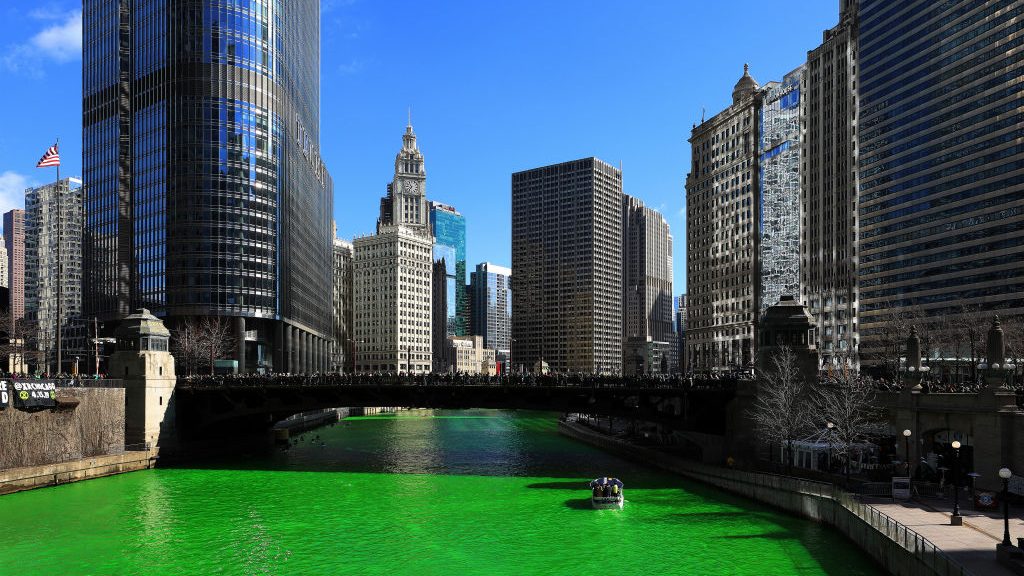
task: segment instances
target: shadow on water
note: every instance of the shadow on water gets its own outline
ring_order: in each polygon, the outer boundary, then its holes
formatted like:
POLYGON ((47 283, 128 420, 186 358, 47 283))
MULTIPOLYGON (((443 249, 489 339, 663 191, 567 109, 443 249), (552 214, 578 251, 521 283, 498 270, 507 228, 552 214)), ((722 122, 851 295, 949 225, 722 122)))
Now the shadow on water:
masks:
POLYGON ((748 539, 759 540, 794 540, 798 538, 794 533, 777 531, 775 532, 757 534, 739 534, 720 536, 717 538, 728 540, 744 540, 748 539))
MULTIPOLYGON (((620 479, 624 481, 626 489, 677 489, 682 487, 681 482, 669 477, 638 477, 632 478, 628 476, 620 479)), ((569 490, 576 491, 588 489, 589 480, 582 482, 578 481, 563 481, 541 482, 533 483, 526 486, 527 488, 536 489, 569 490)))
POLYGON ((572 499, 566 500, 564 504, 568 508, 576 510, 592 510, 592 508, 589 497, 584 499, 572 499))

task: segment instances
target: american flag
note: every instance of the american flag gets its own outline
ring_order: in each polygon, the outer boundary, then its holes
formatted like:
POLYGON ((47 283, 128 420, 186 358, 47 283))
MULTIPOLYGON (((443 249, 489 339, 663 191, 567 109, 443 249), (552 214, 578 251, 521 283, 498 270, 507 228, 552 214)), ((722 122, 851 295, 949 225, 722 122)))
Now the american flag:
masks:
POLYGON ((58 149, 58 145, 55 144, 49 148, 37 164, 37 168, 60 166, 60 159, 58 149))

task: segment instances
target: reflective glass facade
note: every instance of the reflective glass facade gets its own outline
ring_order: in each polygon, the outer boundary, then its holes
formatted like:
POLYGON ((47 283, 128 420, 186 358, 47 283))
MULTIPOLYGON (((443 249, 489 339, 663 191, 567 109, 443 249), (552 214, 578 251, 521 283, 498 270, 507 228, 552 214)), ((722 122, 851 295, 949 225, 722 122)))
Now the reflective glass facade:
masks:
POLYGON ((967 310, 1016 315, 1024 311, 1024 243, 1020 242, 1024 213, 1024 64, 1018 49, 1024 44, 1024 4, 1019 1, 860 0, 859 97, 860 101, 859 136, 860 291, 862 332, 865 348, 879 338, 881 326, 893 312, 912 310, 929 316, 956 315, 967 310))
POLYGON ((765 85, 760 114, 760 126, 758 142, 760 188, 760 283, 759 314, 778 302, 782 295, 799 296, 800 268, 800 199, 801 183, 800 116, 801 80, 803 67, 788 73, 781 82, 772 82, 765 85))
POLYGON ((447 312, 445 323, 448 336, 462 336, 468 334, 468 306, 469 302, 466 291, 466 235, 465 218, 452 207, 435 202, 430 202, 430 223, 434 236, 433 258, 435 262, 444 260, 446 272, 445 292, 447 312))
POLYGON ((267 359, 248 368, 307 370, 327 367, 331 320, 323 311, 330 309, 332 182, 319 156, 319 3, 314 0, 181 0, 172 4, 165 0, 84 0, 83 131, 85 198, 85 314, 113 320, 142 305, 162 316, 218 315, 252 319, 237 325, 240 330, 257 331, 256 345, 267 349, 249 357, 267 359), (299 333, 285 336, 274 320, 299 333), (278 352, 271 361, 270 347, 278 352))

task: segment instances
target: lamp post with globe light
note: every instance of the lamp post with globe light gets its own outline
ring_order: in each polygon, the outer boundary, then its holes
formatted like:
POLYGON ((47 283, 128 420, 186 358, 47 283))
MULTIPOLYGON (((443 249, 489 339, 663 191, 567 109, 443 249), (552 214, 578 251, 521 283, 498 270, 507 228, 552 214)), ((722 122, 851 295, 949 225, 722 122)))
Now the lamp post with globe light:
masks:
POLYGON ((960 441, 955 440, 950 444, 954 451, 954 470, 953 474, 954 496, 954 507, 951 518, 951 525, 962 525, 962 517, 959 511, 959 490, 960 468, 960 459, 959 452, 961 445, 960 441))
POLYGON ((909 456, 909 439, 912 434, 911 430, 905 429, 902 433, 905 439, 905 461, 907 468, 907 475, 910 476, 911 470, 911 466, 909 456))
POLYGON ((1012 471, 1008 468, 1004 467, 999 470, 998 474, 1003 482, 1003 494, 1002 494, 1004 518, 1004 533, 1002 545, 1007 546, 1012 546, 1009 530, 1009 518, 1008 487, 1009 481, 1012 476, 1012 471))

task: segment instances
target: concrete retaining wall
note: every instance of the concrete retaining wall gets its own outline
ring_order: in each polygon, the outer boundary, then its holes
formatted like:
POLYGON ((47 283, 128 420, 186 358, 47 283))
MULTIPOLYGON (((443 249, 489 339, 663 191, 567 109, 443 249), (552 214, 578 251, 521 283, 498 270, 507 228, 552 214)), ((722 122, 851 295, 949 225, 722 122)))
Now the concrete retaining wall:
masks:
POLYGON ((123 388, 58 388, 57 397, 65 407, 34 412, 26 412, 10 407, 0 412, 0 470, 65 462, 124 451, 125 411, 125 392, 123 388))
POLYGON ((918 535, 870 507, 855 501, 851 496, 829 484, 787 477, 729 469, 691 462, 654 450, 609 437, 576 424, 563 422, 558 426, 561 433, 627 459, 654 466, 735 493, 793 514, 831 525, 846 536, 890 573, 896 576, 946 576, 965 574, 960 567, 918 535))
POLYGON ((0 495, 36 488, 61 484, 127 472, 153 468, 156 462, 156 453, 149 451, 127 452, 117 455, 101 456, 68 462, 38 466, 17 468, 0 471, 0 495))

